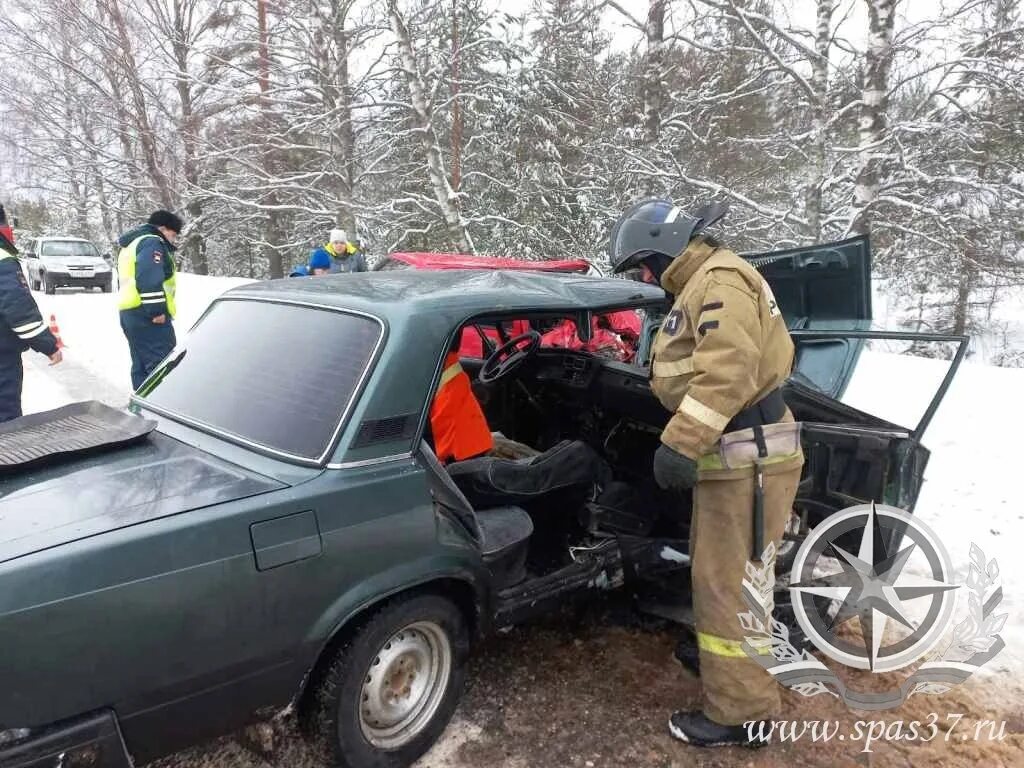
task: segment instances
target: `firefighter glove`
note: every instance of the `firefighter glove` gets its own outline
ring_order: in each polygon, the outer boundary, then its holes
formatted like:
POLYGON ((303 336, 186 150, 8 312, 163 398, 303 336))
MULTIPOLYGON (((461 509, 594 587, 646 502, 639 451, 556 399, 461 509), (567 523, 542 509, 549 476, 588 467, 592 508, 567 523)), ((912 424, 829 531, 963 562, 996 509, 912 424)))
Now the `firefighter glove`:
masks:
POLYGON ((662 443, 654 454, 653 471, 656 482, 662 489, 679 491, 692 488, 696 484, 698 473, 696 461, 680 453, 662 443))

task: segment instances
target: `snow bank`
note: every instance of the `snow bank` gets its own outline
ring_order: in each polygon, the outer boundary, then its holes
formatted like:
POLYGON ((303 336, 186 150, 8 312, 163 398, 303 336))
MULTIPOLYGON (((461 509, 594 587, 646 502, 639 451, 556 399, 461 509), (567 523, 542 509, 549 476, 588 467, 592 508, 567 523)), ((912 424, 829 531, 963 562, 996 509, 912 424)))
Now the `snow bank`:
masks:
MULTIPOLYGON (((1024 371, 965 361, 921 442, 932 451, 924 487, 914 514, 935 530, 951 554, 959 583, 966 579, 971 543, 976 543, 988 557, 998 559, 1005 596, 998 612, 1009 614, 1003 637, 1008 646, 986 670, 986 674, 1024 670, 1024 559, 1018 551, 1024 526, 1024 513, 1014 479, 1022 468, 1024 418, 1016 400, 1024 391, 1024 371)), ((914 427, 949 366, 947 362, 873 351, 864 352, 844 399, 848 404, 898 424, 914 427)), ((962 618, 966 611, 966 596, 961 596, 956 617, 962 618)))
MULTIPOLYGON (((967 358, 978 363, 995 364, 1009 352, 1015 351, 1024 356, 1024 287, 1010 287, 999 290, 999 300, 987 315, 984 332, 973 332, 967 358)), ((875 279, 873 283, 872 308, 875 328, 883 329, 912 328, 919 296, 909 298, 901 294, 893 295, 884 280, 875 279)), ((873 349, 887 351, 900 351, 907 345, 873 341, 868 344, 873 349)), ((925 295, 925 300, 931 302, 944 300, 939 294, 925 295)))

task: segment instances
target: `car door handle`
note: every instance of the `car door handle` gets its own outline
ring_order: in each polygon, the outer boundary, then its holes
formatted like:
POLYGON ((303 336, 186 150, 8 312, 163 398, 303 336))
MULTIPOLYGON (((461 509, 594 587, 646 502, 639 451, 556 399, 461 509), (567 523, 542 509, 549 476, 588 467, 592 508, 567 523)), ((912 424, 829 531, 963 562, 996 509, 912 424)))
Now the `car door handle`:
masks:
POLYGON ((315 512, 310 510, 252 524, 249 528, 257 570, 263 571, 318 556, 322 551, 322 542, 315 512))

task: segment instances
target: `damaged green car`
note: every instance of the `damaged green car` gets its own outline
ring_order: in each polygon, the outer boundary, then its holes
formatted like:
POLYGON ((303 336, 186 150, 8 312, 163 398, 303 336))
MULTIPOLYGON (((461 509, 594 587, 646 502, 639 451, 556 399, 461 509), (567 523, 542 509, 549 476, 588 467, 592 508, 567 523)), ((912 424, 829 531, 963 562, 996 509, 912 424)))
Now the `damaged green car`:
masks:
MULTIPOLYGON (((660 492, 651 478, 651 459, 667 416, 649 389, 645 359, 666 299, 661 290, 625 280, 526 271, 457 271, 396 271, 267 282, 235 288, 215 302, 180 346, 133 397, 130 414, 43 415, 0 434, 0 766, 128 768, 293 707, 334 764, 354 768, 409 765, 440 736, 458 701, 474 639, 600 591, 625 590, 642 606, 685 622, 688 551, 685 500, 660 492), (443 466, 433 455, 429 412, 447 351, 467 332, 480 336, 482 357, 463 359, 503 454, 443 466), (644 328, 631 361, 541 344, 545 330, 570 321, 587 337, 595 315, 636 311, 644 328), (32 429, 56 442, 51 455, 16 448, 32 429)), ((804 428, 805 474, 794 511, 791 544, 833 511, 873 498, 912 509, 929 455, 919 438, 939 399, 913 431, 844 406, 839 400, 871 320, 867 241, 855 240, 756 259, 775 292, 798 346, 797 368, 785 397, 804 428)))

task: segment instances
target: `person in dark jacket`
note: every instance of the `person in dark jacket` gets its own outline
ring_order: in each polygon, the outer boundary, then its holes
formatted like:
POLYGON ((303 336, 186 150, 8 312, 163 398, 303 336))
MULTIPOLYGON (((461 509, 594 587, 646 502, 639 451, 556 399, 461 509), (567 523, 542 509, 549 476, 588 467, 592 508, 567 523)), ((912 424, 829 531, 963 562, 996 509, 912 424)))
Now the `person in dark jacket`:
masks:
POLYGON ((49 357, 52 365, 61 362, 62 356, 57 340, 49 330, 27 285, 14 242, 13 233, 7 223, 4 207, 0 204, 0 422, 6 422, 22 416, 21 403, 23 372, 22 353, 30 348, 49 357))
POLYGON ((176 339, 172 321, 176 312, 175 294, 176 282, 176 268, 173 256, 176 240, 183 227, 181 218, 167 210, 157 210, 150 215, 147 223, 124 234, 119 239, 118 269, 120 284, 119 308, 121 325, 129 344, 132 364, 131 371, 132 386, 136 390, 154 369, 175 347, 176 339))
POLYGON ((342 229, 331 229, 329 236, 329 241, 322 247, 331 257, 330 273, 368 272, 365 256, 353 243, 349 242, 346 231, 342 229))

